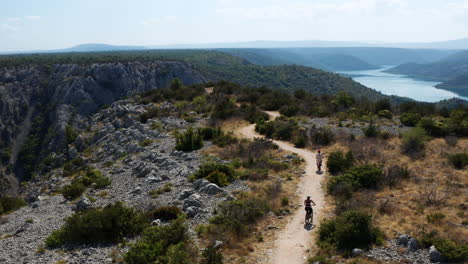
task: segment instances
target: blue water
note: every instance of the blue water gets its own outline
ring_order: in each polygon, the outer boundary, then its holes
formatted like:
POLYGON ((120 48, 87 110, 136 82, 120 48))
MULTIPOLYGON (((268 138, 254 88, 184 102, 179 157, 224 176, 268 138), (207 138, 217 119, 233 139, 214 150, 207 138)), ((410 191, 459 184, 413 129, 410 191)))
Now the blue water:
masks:
POLYGON ((372 88, 387 95, 394 95, 411 98, 418 101, 429 102, 435 102, 446 99, 450 99, 456 97, 468 100, 468 97, 463 97, 449 91, 436 88, 435 85, 439 84, 439 82, 425 81, 412 78, 406 76, 387 73, 383 72, 385 70, 391 67, 385 67, 377 70, 351 71, 338 72, 352 78, 356 81, 367 87, 372 88))

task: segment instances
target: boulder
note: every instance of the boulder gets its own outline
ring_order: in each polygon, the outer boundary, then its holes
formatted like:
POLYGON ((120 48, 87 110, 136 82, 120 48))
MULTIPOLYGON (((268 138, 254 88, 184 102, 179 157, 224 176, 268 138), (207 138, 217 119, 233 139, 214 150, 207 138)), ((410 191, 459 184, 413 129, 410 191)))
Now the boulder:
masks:
POLYGON ((361 256, 364 252, 362 249, 356 248, 352 250, 352 256, 354 257, 361 256))
POLYGON ((204 179, 199 179, 195 181, 194 184, 195 189, 200 189, 204 187, 209 184, 211 183, 208 180, 204 179))
POLYGON ((158 226, 162 225, 162 223, 160 219, 155 219, 157 220, 152 221, 151 225, 154 226, 158 226))
POLYGON ((86 197, 84 196, 83 195, 77 204, 76 202, 75 211, 80 211, 87 210, 93 207, 92 202, 86 197))
POLYGON ((185 190, 184 189, 179 197, 179 200, 183 200, 191 196, 194 192, 190 190, 186 189, 185 190))
POLYGON ((184 201, 184 204, 183 208, 185 209, 189 207, 198 207, 196 208, 202 207, 202 202, 200 200, 200 196, 196 194, 193 194, 184 201))
POLYGON ((199 213, 200 209, 198 207, 190 206, 185 209, 185 211, 187 215, 187 217, 192 218, 194 217, 199 213))
POLYGON ((419 249, 419 245, 418 241, 414 238, 410 238, 408 242, 407 247, 409 250, 413 251, 413 252, 418 250, 419 249))
POLYGON ((224 245, 223 241, 217 240, 216 240, 213 247, 215 248, 219 248, 222 247, 223 243, 224 245))
POLYGON ((404 234, 402 235, 400 235, 397 239, 397 245, 398 245, 406 247, 410 238, 408 235, 404 234))
POLYGON ((212 183, 207 184, 207 185, 200 189, 200 192, 205 193, 209 195, 215 195, 219 193, 223 193, 225 191, 217 185, 213 183, 212 183))
POLYGON ((163 180, 159 177, 153 176, 149 176, 145 181, 145 182, 150 183, 157 183, 162 181, 163 180))
POLYGON ((442 261, 442 254, 436 249, 434 245, 432 245, 429 250, 429 258, 431 262, 438 262, 442 261))
POLYGON ((129 193, 134 194, 141 194, 142 193, 142 189, 139 187, 137 187, 129 193))

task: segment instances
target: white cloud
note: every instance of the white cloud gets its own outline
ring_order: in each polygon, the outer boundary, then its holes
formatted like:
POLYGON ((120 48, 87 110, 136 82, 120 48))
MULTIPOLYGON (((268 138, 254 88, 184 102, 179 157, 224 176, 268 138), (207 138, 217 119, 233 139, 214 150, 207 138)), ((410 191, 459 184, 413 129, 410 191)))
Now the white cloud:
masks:
POLYGON ((166 22, 172 22, 178 19, 177 18, 176 16, 169 16, 171 15, 160 18, 149 18, 140 20, 140 24, 146 26, 160 24, 166 22))
POLYGON ((25 16, 26 19, 31 20, 38 20, 42 18, 39 16, 25 16))
POLYGON ((0 31, 5 32, 15 32, 19 30, 19 27, 16 26, 11 24, 5 23, 0 25, 0 31))
POLYGON ((21 18, 19 17, 8 17, 7 20, 9 22, 16 23, 21 21, 21 18))

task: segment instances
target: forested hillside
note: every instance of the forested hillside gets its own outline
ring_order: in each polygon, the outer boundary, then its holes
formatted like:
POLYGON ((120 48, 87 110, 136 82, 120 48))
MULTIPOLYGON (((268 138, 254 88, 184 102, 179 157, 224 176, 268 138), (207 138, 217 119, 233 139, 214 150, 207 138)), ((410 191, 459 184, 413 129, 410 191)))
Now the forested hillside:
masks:
POLYGON ((363 70, 374 69, 379 67, 370 64, 360 59, 350 55, 346 55, 338 53, 323 53, 309 54, 305 56, 296 50, 288 49, 219 49, 219 51, 225 52, 245 59, 253 64, 269 66, 273 65, 294 64, 316 68, 329 71, 340 71, 363 70))
POLYGON ((303 66, 284 65, 278 66, 263 66, 253 64, 244 59, 221 52, 201 50, 153 50, 149 51, 123 51, 107 52, 40 54, 0 56, 0 65, 11 66, 30 64, 52 65, 59 64, 69 64, 88 65, 99 63, 119 62, 123 63, 135 61, 144 62, 157 60, 166 61, 181 61, 190 63, 210 80, 216 81, 221 80, 236 82, 242 85, 255 87, 262 86, 291 91, 301 87, 308 91, 321 94, 332 94, 343 90, 354 96, 362 96, 373 100, 383 98, 382 94, 357 83, 348 78, 342 77, 338 75, 303 66))

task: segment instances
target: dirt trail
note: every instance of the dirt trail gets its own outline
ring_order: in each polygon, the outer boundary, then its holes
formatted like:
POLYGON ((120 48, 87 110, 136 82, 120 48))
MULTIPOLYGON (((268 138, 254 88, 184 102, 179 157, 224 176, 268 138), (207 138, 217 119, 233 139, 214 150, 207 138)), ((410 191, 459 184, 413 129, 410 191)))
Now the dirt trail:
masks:
MULTIPOLYGON (((280 231, 274 245, 271 263, 276 264, 302 264, 306 262, 307 255, 306 251, 310 246, 313 241, 313 230, 308 230, 304 228, 304 221, 305 213, 302 206, 293 212, 285 228, 280 231)), ((290 143, 275 140, 274 142, 282 149, 288 151, 296 153, 305 160, 305 176, 301 178, 298 188, 296 192, 300 200, 295 202, 301 205, 306 197, 310 196, 317 205, 313 207, 314 211, 314 227, 318 224, 318 220, 321 210, 324 206, 324 194, 321 188, 322 175, 316 173, 317 170, 315 158, 315 153, 309 150, 296 148, 290 143)), ((252 139, 256 137, 263 137, 255 131, 255 124, 239 128, 239 132, 246 138, 252 139)), ((267 112, 273 120, 280 114, 277 112, 267 112)))

